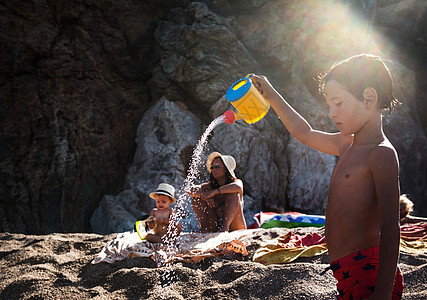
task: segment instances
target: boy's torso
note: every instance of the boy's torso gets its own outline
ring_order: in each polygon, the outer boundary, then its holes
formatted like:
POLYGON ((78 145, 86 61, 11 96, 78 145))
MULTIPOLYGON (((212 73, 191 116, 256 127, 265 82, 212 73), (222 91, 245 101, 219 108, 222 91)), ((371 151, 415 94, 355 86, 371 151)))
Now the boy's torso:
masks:
POLYGON ((379 231, 378 208, 376 198, 375 186, 371 172, 368 163, 368 157, 370 152, 376 145, 369 144, 363 145, 351 146, 340 158, 334 169, 331 179, 327 206, 326 211, 326 235, 330 260, 336 260, 356 251, 379 245, 379 231))

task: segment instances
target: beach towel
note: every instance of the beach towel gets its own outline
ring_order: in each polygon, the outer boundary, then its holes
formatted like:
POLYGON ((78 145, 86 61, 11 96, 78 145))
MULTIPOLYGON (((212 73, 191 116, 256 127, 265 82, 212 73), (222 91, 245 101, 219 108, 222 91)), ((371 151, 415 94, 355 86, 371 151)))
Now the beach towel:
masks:
POLYGON ((427 222, 421 222, 417 223, 409 223, 401 225, 401 233, 400 250, 405 253, 427 254, 427 222))
POLYGON ((291 229, 291 228, 304 227, 323 227, 325 224, 325 216, 321 215, 293 214, 295 213, 286 213, 284 214, 279 214, 274 216, 268 220, 261 224, 261 228, 267 229, 268 228, 279 227, 283 227, 291 229))
POLYGON ((245 245, 241 241, 237 240, 233 240, 231 241, 222 243, 214 248, 203 251, 197 249, 188 251, 186 254, 179 254, 172 257, 168 262, 180 261, 188 263, 197 263, 206 258, 211 257, 216 257, 229 254, 241 254, 244 256, 248 255, 245 245))
POLYGON ((253 229, 260 228, 260 227, 264 222, 269 220, 274 216, 278 215, 278 213, 272 212, 260 212, 253 215, 253 217, 254 223, 248 226, 248 229, 253 229))
POLYGON ((154 244, 140 238, 138 232, 127 232, 118 234, 116 238, 106 244, 100 252, 95 255, 92 264, 96 264, 102 262, 111 263, 128 258, 137 257, 150 257, 160 266, 168 263, 177 261, 192 262, 199 262, 205 258, 230 254, 239 254, 243 256, 248 255, 245 245, 240 240, 251 235, 253 230, 239 230, 232 232, 210 233, 183 233, 176 239, 176 243, 173 248, 160 244, 154 244), (174 253, 165 253, 169 251, 174 253))
POLYGON ((99 253, 97 253, 91 263, 96 264, 100 262, 114 263, 114 262, 122 260, 126 258, 137 257, 151 257, 153 253, 153 249, 151 243, 145 242, 141 242, 140 237, 137 232, 126 232, 122 233, 119 233, 116 238, 108 242, 99 253))
POLYGON ((417 223, 408 223, 401 225, 401 235, 402 239, 409 240, 426 240, 427 238, 427 222, 419 222, 417 223))
POLYGON ((299 257, 311 257, 322 254, 327 251, 325 237, 316 233, 303 235, 304 236, 297 235, 290 231, 286 234, 271 240, 263 242, 254 254, 253 261, 261 263, 265 265, 287 263, 294 261, 299 257))

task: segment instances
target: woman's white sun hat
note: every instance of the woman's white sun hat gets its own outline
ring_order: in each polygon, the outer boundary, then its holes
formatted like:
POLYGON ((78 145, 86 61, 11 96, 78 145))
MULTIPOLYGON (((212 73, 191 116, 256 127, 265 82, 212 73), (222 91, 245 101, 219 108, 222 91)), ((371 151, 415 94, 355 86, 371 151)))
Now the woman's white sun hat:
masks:
POLYGON ((155 192, 150 193, 150 197, 154 199, 156 199, 155 196, 156 194, 160 194, 168 196, 172 199, 172 203, 177 201, 176 200, 174 197, 175 189, 172 185, 165 183, 160 183, 155 192))
POLYGON ((211 171, 211 167, 212 163, 215 158, 220 157, 222 160, 227 169, 233 178, 236 178, 236 176, 234 172, 234 170, 236 167, 236 162, 234 158, 232 156, 228 155, 223 155, 218 152, 212 152, 209 156, 207 162, 207 169, 210 173, 211 171))

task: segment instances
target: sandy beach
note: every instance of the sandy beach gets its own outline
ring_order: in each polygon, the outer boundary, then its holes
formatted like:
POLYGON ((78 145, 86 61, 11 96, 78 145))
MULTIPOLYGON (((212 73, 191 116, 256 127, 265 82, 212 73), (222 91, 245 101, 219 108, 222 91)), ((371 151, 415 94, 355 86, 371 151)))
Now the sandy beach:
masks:
MULTIPOLYGON (((127 258, 110 264, 103 262, 96 264, 90 263, 107 243, 115 238, 117 234, 104 235, 71 233, 67 234, 31 235, 0 233, 0 299, 183 299, 334 299, 335 291, 335 281, 331 271, 321 274, 329 264, 327 253, 312 258, 299 258, 293 262, 284 264, 264 265, 252 261, 253 256, 260 243, 286 233, 290 229, 277 228, 256 231, 242 240, 248 252, 248 256, 233 254, 206 259, 199 263, 190 263, 176 262, 167 267, 158 267, 152 258, 127 258)), ((403 299, 427 299, 427 255, 401 253, 399 265, 404 275, 405 287, 403 299)), ((312 228, 299 228, 291 230, 298 234, 303 234, 318 231, 312 228)))

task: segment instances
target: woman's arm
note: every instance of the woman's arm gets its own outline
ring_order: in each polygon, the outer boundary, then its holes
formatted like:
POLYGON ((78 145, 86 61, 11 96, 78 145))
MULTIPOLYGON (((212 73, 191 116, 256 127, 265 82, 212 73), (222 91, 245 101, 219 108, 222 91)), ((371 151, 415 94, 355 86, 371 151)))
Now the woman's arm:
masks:
POLYGON ((243 182, 239 179, 237 179, 232 182, 215 189, 211 189, 209 185, 209 190, 202 191, 200 197, 205 200, 211 198, 212 198, 217 195, 225 194, 238 193, 243 196, 243 182))
POLYGON ((223 194, 236 193, 240 193, 238 194, 243 195, 243 182, 239 179, 237 179, 232 182, 228 184, 224 185, 220 187, 215 190, 216 195, 223 194))

